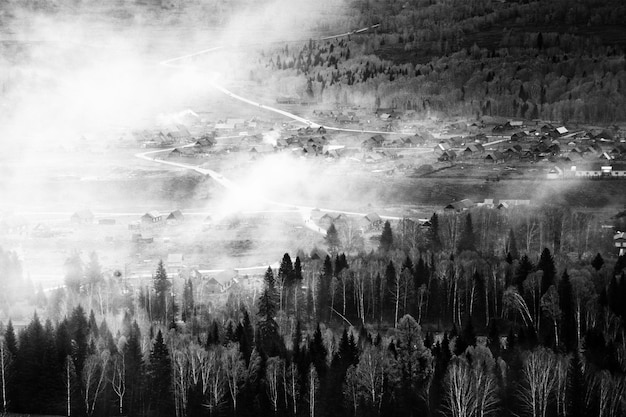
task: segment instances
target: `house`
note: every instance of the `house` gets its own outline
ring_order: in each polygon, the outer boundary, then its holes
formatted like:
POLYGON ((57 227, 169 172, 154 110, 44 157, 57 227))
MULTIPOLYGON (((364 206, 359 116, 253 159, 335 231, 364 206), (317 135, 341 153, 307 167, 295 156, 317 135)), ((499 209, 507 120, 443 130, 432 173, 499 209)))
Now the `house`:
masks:
POLYGON ((561 136, 565 135, 569 132, 568 129, 563 126, 556 128, 556 132, 561 136))
POLYGON ((526 133, 522 131, 523 132, 517 132, 512 135, 511 136, 511 141, 520 141, 524 139, 529 136, 526 133))
POLYGON ((195 146, 202 148, 210 148, 217 144, 217 140, 211 135, 204 135, 194 143, 194 147, 195 146))
POLYGON ((404 141, 404 146, 410 147, 414 147, 419 146, 425 143, 425 139, 418 135, 415 135, 410 137, 404 138, 403 143, 404 141))
POLYGON ((574 176, 576 177, 595 178, 608 177, 612 176, 612 166, 608 165, 604 165, 601 163, 595 163, 593 164, 589 164, 574 166, 571 167, 571 171, 574 172, 574 176))
POLYGON ((320 248, 314 247, 311 252, 309 257, 313 260, 325 260, 325 258, 330 255, 329 254, 326 250, 320 248))
POLYGON ((166 223, 169 225, 175 225, 183 222, 184 220, 184 216, 180 210, 175 210, 168 215, 166 219, 166 223))
POLYGON ((192 139, 192 138, 189 132, 186 128, 183 130, 179 129, 177 130, 172 130, 167 132, 166 137, 173 143, 183 143, 192 139))
POLYGON ((451 150, 446 150, 448 151, 444 151, 438 158, 438 161, 442 162, 445 161, 452 161, 456 159, 457 155, 455 151, 451 150))
POLYGON ((614 246, 619 249, 619 254, 617 255, 622 256, 626 255, 626 233, 624 232, 617 232, 614 236, 613 238, 614 242, 614 246))
POLYGON ((501 152, 497 151, 491 151, 486 154, 486 155, 484 159, 486 163, 487 162, 496 163, 504 161, 504 156, 501 152))
POLYGON ((199 278, 202 282, 202 286, 205 291, 210 294, 225 293, 232 285, 236 283, 237 271, 233 270, 196 270, 194 274, 196 278, 199 278))
POLYGON ((521 145, 517 144, 513 145, 508 148, 503 152, 505 156, 510 157, 517 155, 519 156, 521 154, 523 149, 521 145))
POLYGON ((563 173, 564 174, 562 169, 556 166, 555 166, 548 172, 547 177, 547 179, 559 179, 563 177, 563 173))
POLYGON ((449 143, 443 142, 441 142, 437 144, 434 149, 435 154, 441 156, 444 152, 452 150, 451 149, 451 147, 449 143))
POLYGON ((465 211, 473 207, 474 207, 474 203, 470 200, 468 199, 464 199, 462 200, 453 202, 444 207, 444 210, 450 210, 454 211, 459 212, 465 211))
POLYGON ((381 217, 376 213, 370 213, 363 217, 363 223, 365 227, 372 230, 376 230, 381 228, 383 224, 383 221, 381 217))
POLYGON ((157 211, 150 211, 143 215, 140 220, 142 224, 154 224, 158 223, 162 221, 162 215, 157 211))
POLYGON ((194 157, 198 154, 197 149, 195 149, 191 147, 179 147, 181 148, 176 148, 173 150, 168 154, 168 158, 187 157, 194 157))
POLYGON ((361 146, 363 149, 370 150, 374 148, 381 147, 382 147, 384 142, 385 142, 385 138, 381 135, 380 134, 369 138, 362 142, 361 146))
POLYGON ((249 149, 249 152, 255 154, 266 154, 271 153, 275 151, 274 147, 270 144, 257 144, 259 145, 255 145, 249 149))
POLYGON ((332 223, 336 226, 341 223, 346 223, 347 219, 345 215, 341 213, 325 213, 319 220, 319 225, 321 228, 328 229, 332 223))
POLYGON ((77 224, 90 224, 94 222, 94 217, 93 213, 89 210, 88 209, 84 209, 76 212, 72 215, 70 219, 72 223, 77 224))
POLYGON ((464 157, 470 157, 484 152, 484 147, 480 144, 471 144, 467 146, 463 152, 464 157))

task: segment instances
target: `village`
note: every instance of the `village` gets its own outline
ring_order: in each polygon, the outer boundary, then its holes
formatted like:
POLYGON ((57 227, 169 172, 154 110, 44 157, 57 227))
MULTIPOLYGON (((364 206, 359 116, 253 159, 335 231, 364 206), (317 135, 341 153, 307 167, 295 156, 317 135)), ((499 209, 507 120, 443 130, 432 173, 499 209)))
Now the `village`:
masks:
MULTIPOLYGON (((297 166, 310 165, 322 177, 363 182, 372 195, 397 183, 409 188, 413 194, 397 201, 387 199, 351 202, 349 198, 321 202, 299 200, 295 194, 292 208, 266 207, 217 214, 212 198, 221 198, 216 186, 193 195, 213 194, 206 200, 165 201, 149 200, 132 209, 107 209, 96 204, 37 218, 22 217, 6 211, 0 220, 4 243, 19 244, 27 261, 36 254, 39 262, 25 262, 31 266, 25 275, 49 289, 63 284, 64 260, 70 252, 58 248, 73 247, 84 255, 97 251, 110 276, 121 276, 129 289, 147 285, 152 279, 157 261, 162 260, 170 276, 181 285, 189 277, 203 284, 195 290, 217 303, 236 289, 255 292, 261 288, 263 273, 280 259, 282 248, 297 248, 302 259, 321 260, 328 255, 324 234, 332 224, 360 237, 359 251, 376 250, 383 222, 389 219, 394 226, 402 219, 427 229, 431 213, 461 213, 475 209, 510 210, 541 205, 534 192, 538 185, 577 179, 626 180, 626 130, 615 126, 607 128, 567 127, 541 121, 522 121, 484 117, 477 121, 440 121, 435 118, 422 120, 412 113, 385 108, 371 113, 362 109, 312 110, 310 104, 286 104, 312 113, 318 128, 272 116, 206 118, 189 109, 176 115, 176 122, 148 129, 109 133, 109 140, 91 139, 130 156, 116 163, 130 165, 136 152, 148 155, 152 163, 134 165, 128 182, 159 166, 159 161, 173 162, 188 166, 206 166, 235 181, 262 160, 280 155, 292 159, 297 166), (305 213, 295 204, 311 205, 305 213)), ((73 152, 81 153, 81 147, 91 142, 84 138, 73 152)), ((158 173, 168 177, 166 169, 158 173)))

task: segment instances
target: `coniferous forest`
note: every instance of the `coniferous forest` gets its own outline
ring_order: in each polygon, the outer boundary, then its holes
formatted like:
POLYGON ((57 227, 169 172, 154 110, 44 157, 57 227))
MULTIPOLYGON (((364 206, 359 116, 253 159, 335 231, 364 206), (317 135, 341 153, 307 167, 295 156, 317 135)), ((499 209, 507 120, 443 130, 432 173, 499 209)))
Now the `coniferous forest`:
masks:
POLYGON ((615 417, 623 415, 626 383, 625 280, 626 258, 587 251, 576 257, 562 251, 566 243, 553 240, 572 232, 550 228, 546 216, 537 220, 547 243, 540 251, 525 251, 526 237, 514 226, 493 239, 503 243, 495 247, 479 234, 480 212, 465 214, 434 214, 426 227, 401 222, 393 227, 388 222, 382 227, 378 251, 344 254, 339 240, 323 260, 300 253, 294 259, 286 252, 277 269, 268 268, 258 292, 232 287, 224 305, 208 305, 194 288, 199 282, 186 278, 181 295, 174 296, 171 278, 161 261, 155 270, 152 284, 130 295, 112 278, 104 279, 94 253, 85 267, 76 258, 68 260, 66 287, 49 296, 38 294, 37 301, 50 318, 44 320, 36 315, 18 332, 11 321, 2 328, 2 396, 4 409, 10 412, 82 416, 241 416, 264 415, 289 416, 588 416, 615 417), (453 219, 458 228, 452 243, 445 230, 453 219))

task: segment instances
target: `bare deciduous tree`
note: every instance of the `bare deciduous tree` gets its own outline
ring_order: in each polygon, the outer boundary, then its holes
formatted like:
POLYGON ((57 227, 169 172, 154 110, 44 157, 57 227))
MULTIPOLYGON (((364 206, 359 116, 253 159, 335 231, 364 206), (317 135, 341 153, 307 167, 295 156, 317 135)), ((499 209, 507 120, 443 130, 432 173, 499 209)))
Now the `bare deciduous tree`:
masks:
POLYGON ((243 381, 246 370, 245 363, 242 356, 238 344, 230 343, 222 354, 222 363, 229 391, 233 404, 233 411, 236 416, 237 410, 237 398, 239 394, 240 387, 243 381))
POLYGON ((556 385, 556 372, 557 360, 556 355, 550 350, 542 347, 530 352, 526 352, 523 356, 523 366, 522 368, 523 380, 520 391, 520 399, 528 414, 534 417, 545 417, 550 398, 556 385))
POLYGON ((84 389, 84 402, 86 414, 90 416, 94 413, 98 398, 105 387, 105 382, 107 369, 110 358, 110 353, 107 349, 98 354, 94 354, 87 357, 83 367, 82 378, 84 389))

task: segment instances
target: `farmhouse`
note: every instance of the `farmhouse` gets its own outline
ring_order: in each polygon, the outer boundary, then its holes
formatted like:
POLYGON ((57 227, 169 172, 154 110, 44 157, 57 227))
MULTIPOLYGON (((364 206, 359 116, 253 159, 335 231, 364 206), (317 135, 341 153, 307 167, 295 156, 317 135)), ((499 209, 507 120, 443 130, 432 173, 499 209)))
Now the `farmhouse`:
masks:
POLYGON ((325 213, 319 220, 319 226, 325 229, 329 228, 331 224, 335 224, 336 226, 340 223, 348 221, 345 215, 341 213, 325 213))
POLYGON ((444 210, 447 210, 459 212, 465 211, 473 207, 474 207, 474 203, 470 200, 468 199, 464 199, 462 200, 453 202, 444 207, 444 210))
POLYGON ((313 260, 324 260, 328 255, 329 257, 329 253, 323 249, 315 247, 311 250, 310 257, 313 260))
POLYGON ((94 222, 94 217, 93 213, 89 210, 88 209, 84 209, 76 212, 72 215, 70 219, 72 223, 79 224, 90 224, 94 222))
POLYGON ((382 226, 383 222, 382 218, 376 213, 370 213, 363 217, 363 222, 362 222, 365 228, 373 230, 379 229, 382 226))
POLYGON ((361 147, 364 149, 370 150, 374 148, 381 147, 382 147, 384 142, 385 142, 385 138, 381 135, 377 135, 366 139, 363 143, 362 141, 361 147))
POLYGON ((455 151, 451 150, 447 150, 442 153, 441 154, 438 158, 439 161, 451 161, 456 159, 457 155, 455 151))
POLYGON ((613 166, 609 165, 605 165, 601 163, 596 163, 579 166, 572 166, 571 170, 574 174, 575 177, 597 178, 608 177, 626 177, 626 165, 617 165, 613 166))
POLYGON ((151 211, 144 214, 141 218, 141 222, 144 224, 153 224, 158 223, 162 221, 162 215, 157 211, 151 211))
POLYGON ((194 274, 196 278, 202 279, 202 289, 210 294, 215 294, 222 293, 228 290, 236 281, 237 272, 234 270, 196 270, 194 274))
POLYGON ((497 151, 491 151, 486 154, 486 155, 484 159, 486 163, 487 162, 496 163, 504 161, 504 156, 501 152, 497 151))
POLYGON ((183 222, 184 221, 184 217, 183 213, 179 210, 175 210, 168 215, 166 219, 166 223, 169 225, 175 225, 183 222))
POLYGON ((467 146, 463 152, 463 156, 468 157, 473 156, 484 152, 484 147, 480 144, 471 144, 467 146))

